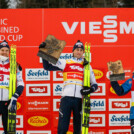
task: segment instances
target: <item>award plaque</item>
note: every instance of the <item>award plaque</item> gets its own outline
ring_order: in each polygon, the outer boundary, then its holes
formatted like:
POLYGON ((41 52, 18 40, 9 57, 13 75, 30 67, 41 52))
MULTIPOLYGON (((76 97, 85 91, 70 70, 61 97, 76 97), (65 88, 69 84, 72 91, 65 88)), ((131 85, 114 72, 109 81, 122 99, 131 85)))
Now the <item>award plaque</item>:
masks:
POLYGON ((125 75, 122 64, 121 60, 117 60, 119 61, 111 62, 111 61, 107 63, 108 67, 108 71, 112 71, 112 74, 110 76, 110 81, 114 81, 123 80, 125 79, 125 75))
POLYGON ((56 39, 53 35, 48 35, 46 39, 45 40, 46 46, 44 48, 40 48, 38 54, 36 54, 40 57, 41 57, 46 60, 54 64, 56 64, 60 56, 60 55, 62 52, 66 44, 66 43, 65 41, 56 39))

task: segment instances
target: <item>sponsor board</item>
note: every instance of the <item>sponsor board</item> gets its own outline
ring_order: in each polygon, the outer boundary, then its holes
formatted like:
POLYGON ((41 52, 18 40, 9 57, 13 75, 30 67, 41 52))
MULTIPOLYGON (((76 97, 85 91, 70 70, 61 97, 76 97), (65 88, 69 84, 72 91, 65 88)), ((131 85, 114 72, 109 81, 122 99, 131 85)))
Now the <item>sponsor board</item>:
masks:
POLYGON ((109 114, 109 126, 130 126, 129 115, 130 114, 109 114))
POLYGON ((23 128, 23 115, 16 115, 16 128, 23 128))
POLYGON ((26 81, 43 81, 50 80, 50 72, 46 70, 45 70, 42 68, 28 68, 30 69, 26 69, 25 73, 26 81))
POLYGON ((131 130, 129 129, 122 129, 118 130, 109 130, 109 134, 131 134, 131 130))
POLYGON ((115 95, 117 95, 112 87, 110 87, 110 92, 115 95))
POLYGON ((109 99, 109 111, 130 111, 130 109, 131 99, 109 99))
POLYGON ((53 71, 53 80, 56 81, 63 81, 63 75, 62 71, 53 71))
POLYGON ((90 114, 90 118, 89 127, 105 127, 105 114, 90 114))
POLYGON ((53 115, 49 112, 45 113, 44 111, 39 111, 41 112, 27 112, 27 114, 25 116, 25 123, 28 129, 26 130, 34 130, 34 131, 38 130, 42 130, 43 131, 47 129, 47 130, 50 129, 51 119, 51 115, 53 115))
POLYGON ((28 120, 28 124, 35 127, 40 127, 44 126, 48 124, 48 119, 46 117, 42 116, 31 116, 28 120))
MULTIPOLYGON (((23 115, 17 115, 16 118, 16 128, 23 128, 23 115)), ((3 128, 2 121, 2 117, 0 115, 0 128, 3 128)))
MULTIPOLYGON (((25 133, 21 130, 17 130, 16 133, 17 134, 23 134, 25 133)), ((4 131, 0 131, 0 134, 4 134, 4 131)))
POLYGON ((60 99, 53 99, 53 111, 59 111, 60 103, 60 99))
POLYGON ((88 134, 106 134, 106 130, 104 129, 91 129, 90 131, 90 128, 88 134))
POLYGON ((44 99, 38 98, 32 99, 34 98, 30 99, 27 99, 27 111, 31 111, 29 112, 36 111, 50 111, 50 99, 44 99))
POLYGON ((128 68, 126 69, 125 67, 124 71, 125 75, 125 79, 127 79, 132 78, 132 70, 134 69, 130 68, 128 68))
POLYGON ((53 85, 53 95, 56 96, 61 96, 62 95, 63 85, 64 84, 58 83, 54 84, 53 85))
POLYGON ((17 110, 20 110, 21 108, 21 103, 17 101, 17 110))
POLYGON ((106 100, 104 99, 91 99, 90 105, 91 107, 91 111, 105 111, 106 109, 106 100))
POLYGON ((93 70, 96 80, 99 79, 101 79, 104 75, 104 74, 101 70, 97 69, 93 69, 93 70))
POLYGON ((98 83, 98 89, 92 94, 90 95, 93 96, 105 96, 106 94, 106 84, 104 83, 98 83))
POLYGON ((27 134, 51 134, 51 131, 41 131, 38 130, 34 131, 27 131, 27 134))
POLYGON ((50 84, 26 84, 26 96, 50 96, 50 84))

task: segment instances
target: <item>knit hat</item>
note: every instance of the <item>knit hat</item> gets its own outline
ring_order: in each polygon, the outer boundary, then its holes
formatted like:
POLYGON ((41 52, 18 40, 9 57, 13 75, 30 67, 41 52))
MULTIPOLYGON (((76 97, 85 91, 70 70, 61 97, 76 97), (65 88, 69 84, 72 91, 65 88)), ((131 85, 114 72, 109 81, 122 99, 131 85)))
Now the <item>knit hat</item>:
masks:
POLYGON ((4 41, 0 43, 0 49, 4 47, 7 47, 9 50, 10 48, 8 44, 8 41, 7 43, 5 39, 4 41))
POLYGON ((72 51, 73 51, 77 48, 82 48, 84 52, 84 46, 82 42, 81 43, 79 39, 74 46, 72 51))

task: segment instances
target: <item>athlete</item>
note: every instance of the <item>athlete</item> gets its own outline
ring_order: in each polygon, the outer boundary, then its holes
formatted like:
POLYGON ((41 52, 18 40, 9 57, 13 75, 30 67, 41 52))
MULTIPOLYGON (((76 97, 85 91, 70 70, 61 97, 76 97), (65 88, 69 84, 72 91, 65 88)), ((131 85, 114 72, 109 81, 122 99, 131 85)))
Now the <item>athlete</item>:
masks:
MULTIPOLYGON (((119 85, 118 81, 111 81, 111 85, 114 90, 118 96, 122 96, 126 94, 130 91, 131 91, 131 97, 132 99, 130 111, 130 115, 131 129, 131 134, 134 134, 134 74, 133 72, 132 78, 131 78, 127 80, 121 85, 119 85)), ((108 72, 107 75, 108 80, 109 78, 110 75, 109 74, 113 72, 108 72)))
POLYGON ((2 116, 2 121, 4 129, 4 133, 7 134, 7 126, 8 114, 8 110, 12 111, 10 112, 15 112, 16 110, 16 102, 18 97, 22 94, 24 87, 24 83, 22 77, 22 69, 20 65, 18 63, 17 68, 17 86, 16 91, 12 97, 10 101, 9 98, 9 87, 10 75, 9 77, 10 73, 10 67, 9 56, 10 48, 8 44, 8 41, 7 43, 4 39, 4 41, 0 43, 0 113, 2 116))
MULTIPOLYGON (((73 54, 72 58, 65 60, 60 60, 60 58, 56 64, 57 65, 54 65, 43 59, 43 65, 45 70, 54 71, 56 71, 61 70, 63 73, 63 81, 64 81, 63 85, 63 89, 60 106, 59 111, 58 131, 58 134, 66 134, 68 130, 70 121, 71 111, 73 111, 73 120, 74 130, 74 134, 80 134, 81 132, 81 119, 82 101, 82 95, 87 95, 87 94, 95 92, 97 90, 98 86, 96 82, 94 74, 91 65, 90 68, 90 72, 91 70, 90 77, 91 87, 83 87, 83 81, 84 65, 88 64, 88 63, 83 57, 84 52, 84 48, 83 43, 78 40, 74 46, 72 52, 73 50, 73 54)), ((42 48, 46 46, 46 43, 44 42, 38 47, 41 48, 42 48)))

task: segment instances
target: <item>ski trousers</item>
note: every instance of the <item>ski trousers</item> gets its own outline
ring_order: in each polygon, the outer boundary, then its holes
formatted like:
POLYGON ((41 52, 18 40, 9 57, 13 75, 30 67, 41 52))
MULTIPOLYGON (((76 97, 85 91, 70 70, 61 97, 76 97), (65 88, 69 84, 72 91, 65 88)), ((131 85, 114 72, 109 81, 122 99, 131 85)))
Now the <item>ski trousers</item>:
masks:
POLYGON ((66 134, 68 130, 69 126, 70 119, 72 110, 73 112, 73 127, 74 131, 73 134, 81 134, 81 119, 82 103, 82 99, 80 98, 65 96, 66 97, 62 97, 61 100, 59 112, 58 130, 58 134, 66 134))
POLYGON ((2 116, 2 120, 4 131, 5 134, 7 134, 7 127, 8 113, 8 109, 9 101, 0 101, 0 113, 2 116))

